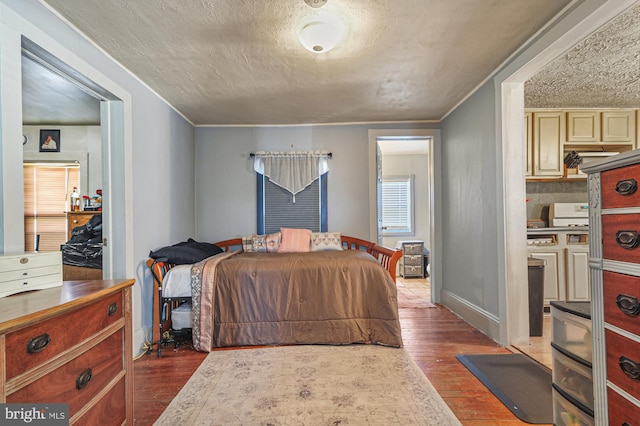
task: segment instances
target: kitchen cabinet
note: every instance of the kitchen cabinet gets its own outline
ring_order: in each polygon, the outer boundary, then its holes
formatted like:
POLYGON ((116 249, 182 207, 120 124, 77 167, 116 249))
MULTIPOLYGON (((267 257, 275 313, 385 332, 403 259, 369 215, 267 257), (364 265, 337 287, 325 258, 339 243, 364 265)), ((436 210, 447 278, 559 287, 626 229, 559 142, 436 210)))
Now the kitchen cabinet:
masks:
POLYGON ((574 169, 565 170, 564 159, 568 152, 574 151, 581 153, 618 153, 635 149, 640 139, 640 109, 600 110, 593 109, 575 110, 539 110, 533 109, 525 111, 524 117, 526 152, 525 174, 528 180, 568 178, 585 178, 585 175, 574 169))
POLYGON ((525 165, 525 176, 532 176, 533 172, 533 143, 532 134, 533 126, 532 122, 533 118, 533 113, 529 112, 525 113, 524 120, 524 131, 526 144, 525 165))
POLYGON ((528 256, 545 260, 544 281, 544 304, 548 305, 553 301, 561 301, 580 302, 589 301, 591 296, 590 289, 589 260, 588 231, 584 229, 575 230, 567 228, 543 228, 528 231, 528 245, 527 250, 528 256))
POLYGON ((562 177, 564 173, 563 150, 566 132, 565 119, 565 112, 555 111, 553 112, 535 112, 533 115, 533 176, 549 178, 557 178, 562 177))
POLYGON ((566 278, 567 300, 574 301, 590 301, 589 270, 589 251, 587 246, 583 248, 570 248, 566 250, 566 278))
POLYGON ((634 144, 635 140, 636 127, 635 118, 636 112, 633 110, 618 110, 614 111, 602 111, 602 142, 609 143, 625 143, 634 144))
POLYGON ((545 261, 544 274, 544 304, 547 305, 552 301, 557 300, 564 300, 565 277, 563 249, 555 247, 530 247, 528 251, 529 256, 537 258, 545 261))
POLYGON ((592 143, 600 141, 600 114, 596 111, 567 111, 567 142, 571 142, 592 143))

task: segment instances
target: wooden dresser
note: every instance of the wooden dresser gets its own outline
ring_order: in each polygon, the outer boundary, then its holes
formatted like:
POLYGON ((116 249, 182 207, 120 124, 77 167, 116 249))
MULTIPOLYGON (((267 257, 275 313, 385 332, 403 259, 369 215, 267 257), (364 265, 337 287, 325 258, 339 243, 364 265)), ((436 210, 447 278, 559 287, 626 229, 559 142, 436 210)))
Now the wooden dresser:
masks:
POLYGON ((590 210, 590 265, 592 300, 593 356, 594 416, 596 425, 611 425, 636 424, 640 418, 640 187, 640 149, 621 154, 603 162, 591 163, 582 169, 588 173, 588 186, 590 210))
POLYGON ((70 424, 95 425, 133 425, 133 375, 131 305, 131 293, 134 280, 88 280, 84 281, 65 282, 60 287, 24 293, 0 299, 0 395, 2 403, 69 403, 70 424))
POLYGON ((77 227, 85 225, 95 214, 101 215, 103 213, 100 211, 80 211, 78 212, 67 212, 67 239, 71 239, 72 234, 72 230, 77 227))

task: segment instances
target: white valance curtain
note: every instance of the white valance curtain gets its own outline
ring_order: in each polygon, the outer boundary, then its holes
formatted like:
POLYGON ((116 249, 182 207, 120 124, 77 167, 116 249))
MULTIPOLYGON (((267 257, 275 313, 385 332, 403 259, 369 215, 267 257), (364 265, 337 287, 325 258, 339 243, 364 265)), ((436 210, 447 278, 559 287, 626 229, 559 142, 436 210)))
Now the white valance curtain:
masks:
POLYGON ((293 202, 295 202, 295 195, 302 191, 322 175, 329 171, 328 162, 330 153, 317 151, 313 152, 293 151, 295 152, 258 152, 254 154, 254 170, 259 173, 267 177, 275 184, 290 192, 293 196, 293 202))

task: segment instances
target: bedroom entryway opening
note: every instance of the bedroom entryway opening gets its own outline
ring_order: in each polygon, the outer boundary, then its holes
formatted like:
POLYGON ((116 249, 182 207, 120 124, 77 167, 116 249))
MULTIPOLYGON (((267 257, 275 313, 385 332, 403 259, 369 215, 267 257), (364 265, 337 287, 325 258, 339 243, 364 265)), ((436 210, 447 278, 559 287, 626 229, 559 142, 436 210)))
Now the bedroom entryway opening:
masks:
POLYGON ((430 304, 436 300, 431 283, 431 263, 434 246, 433 221, 433 175, 432 171, 433 153, 433 137, 425 130, 412 132, 390 131, 370 131, 370 138, 375 154, 375 177, 372 185, 376 188, 369 192, 374 194, 375 204, 373 208, 372 220, 375 225, 375 234, 370 238, 383 246, 404 251, 398 265, 398 286, 415 300, 423 299, 423 303, 430 304))

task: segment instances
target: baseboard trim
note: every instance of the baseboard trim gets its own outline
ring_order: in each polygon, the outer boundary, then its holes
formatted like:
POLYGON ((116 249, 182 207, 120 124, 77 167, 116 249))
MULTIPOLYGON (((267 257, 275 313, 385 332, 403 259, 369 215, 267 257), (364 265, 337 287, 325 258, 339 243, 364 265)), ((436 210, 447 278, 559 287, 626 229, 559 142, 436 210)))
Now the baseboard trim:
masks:
POLYGON ((475 306, 466 300, 461 298, 457 295, 441 289, 440 296, 440 303, 446 307, 462 319, 489 337, 496 342, 500 342, 500 325, 499 318, 492 314, 475 306))

